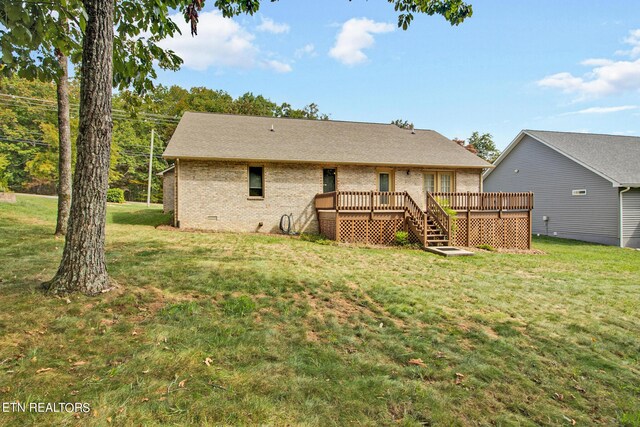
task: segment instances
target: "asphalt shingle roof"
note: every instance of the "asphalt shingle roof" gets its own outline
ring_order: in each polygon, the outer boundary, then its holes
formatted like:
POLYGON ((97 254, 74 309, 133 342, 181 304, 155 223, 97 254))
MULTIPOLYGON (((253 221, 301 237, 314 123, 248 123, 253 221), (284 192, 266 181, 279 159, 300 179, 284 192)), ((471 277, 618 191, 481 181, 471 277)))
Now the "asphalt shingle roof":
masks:
POLYGON ((484 168, 493 167, 488 163, 437 132, 430 130, 405 130, 391 124, 381 124, 335 121, 325 121, 185 112, 163 155, 167 159, 185 158, 196 159, 252 160, 344 164, 356 164, 402 166, 484 168))
POLYGON ((564 132, 543 131, 535 130, 524 130, 523 132, 545 143, 570 158, 580 163, 607 178, 615 184, 635 186, 640 186, 640 137, 564 132))

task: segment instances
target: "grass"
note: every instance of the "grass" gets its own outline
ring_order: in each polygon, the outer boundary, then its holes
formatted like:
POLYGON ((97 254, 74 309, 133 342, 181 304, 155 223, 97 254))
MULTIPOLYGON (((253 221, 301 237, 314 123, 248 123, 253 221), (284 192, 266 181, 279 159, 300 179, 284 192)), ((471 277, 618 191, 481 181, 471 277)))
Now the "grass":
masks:
POLYGON ((0 425, 40 424, 102 426, 241 424, 297 425, 572 425, 640 425, 640 252, 555 239, 535 238, 533 244, 547 255, 524 255, 482 252, 473 257, 443 258, 422 251, 324 245, 289 237, 165 231, 153 228, 169 219, 158 210, 137 205, 109 206, 107 246, 110 273, 120 290, 97 297, 50 298, 40 291, 39 284, 53 276, 64 242, 53 237, 56 200, 21 196, 16 205, 0 204, 0 402, 88 402, 92 409, 88 415, 0 413, 0 425), (421 359, 423 364, 408 364, 409 359, 421 359))

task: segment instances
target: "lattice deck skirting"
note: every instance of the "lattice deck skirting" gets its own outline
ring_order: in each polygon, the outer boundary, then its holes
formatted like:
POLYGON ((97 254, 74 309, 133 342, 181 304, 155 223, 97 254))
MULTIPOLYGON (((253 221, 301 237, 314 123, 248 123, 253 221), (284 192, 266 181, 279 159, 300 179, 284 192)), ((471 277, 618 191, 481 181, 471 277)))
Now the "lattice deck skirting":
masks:
MULTIPOLYGON (((458 246, 475 247, 481 245, 490 245, 496 248, 507 248, 530 249, 530 213, 526 211, 510 212, 472 212, 458 212, 455 229, 449 245, 458 246)), ((404 214, 399 212, 361 213, 351 212, 347 213, 331 211, 318 211, 320 232, 329 239, 349 243, 357 243, 383 245, 393 244, 395 240, 395 233, 399 231, 409 231, 409 240, 414 243, 420 243, 420 238, 414 235, 406 226, 404 214)))
POLYGON ((529 212, 458 212, 456 222, 455 232, 451 241, 451 245, 473 247, 481 245, 490 245, 496 248, 507 248, 530 249, 530 219, 529 212))

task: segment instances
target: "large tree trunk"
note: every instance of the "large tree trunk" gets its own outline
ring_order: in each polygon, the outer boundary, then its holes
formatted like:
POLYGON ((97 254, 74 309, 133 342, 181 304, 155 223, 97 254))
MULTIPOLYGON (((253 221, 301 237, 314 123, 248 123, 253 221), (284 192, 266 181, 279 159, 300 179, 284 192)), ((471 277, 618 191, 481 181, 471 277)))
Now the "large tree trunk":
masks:
POLYGON ((113 0, 83 0, 88 17, 83 43, 81 85, 80 94, 80 116, 79 133, 77 141, 77 159, 73 182, 73 190, 70 215, 64 250, 60 266, 54 278, 44 286, 51 292, 59 294, 79 291, 92 295, 108 290, 110 286, 106 267, 105 254, 106 195, 108 184, 108 179, 112 125, 111 114, 113 32, 113 18, 114 4, 113 0))
POLYGON ((59 148, 58 186, 57 190, 58 196, 58 204, 57 221, 55 235, 59 236, 66 235, 70 211, 72 184, 72 175, 71 171, 72 157, 70 126, 68 72, 68 64, 67 57, 59 51, 55 51, 61 72, 57 84, 58 120, 59 148))

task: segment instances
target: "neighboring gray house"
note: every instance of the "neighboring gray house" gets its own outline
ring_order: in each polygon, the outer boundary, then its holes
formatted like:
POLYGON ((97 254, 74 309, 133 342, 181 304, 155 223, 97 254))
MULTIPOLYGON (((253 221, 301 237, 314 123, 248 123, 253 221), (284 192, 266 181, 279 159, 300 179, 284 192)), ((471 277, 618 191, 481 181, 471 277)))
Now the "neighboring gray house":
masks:
POLYGON ((535 207, 533 211, 532 229, 533 233, 626 247, 640 248, 640 137, 527 130, 523 130, 506 149, 496 161, 494 169, 489 169, 483 176, 483 190, 489 192, 520 192, 531 191, 535 193, 535 207))

